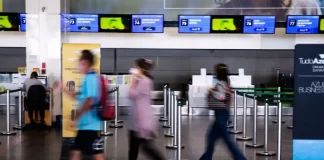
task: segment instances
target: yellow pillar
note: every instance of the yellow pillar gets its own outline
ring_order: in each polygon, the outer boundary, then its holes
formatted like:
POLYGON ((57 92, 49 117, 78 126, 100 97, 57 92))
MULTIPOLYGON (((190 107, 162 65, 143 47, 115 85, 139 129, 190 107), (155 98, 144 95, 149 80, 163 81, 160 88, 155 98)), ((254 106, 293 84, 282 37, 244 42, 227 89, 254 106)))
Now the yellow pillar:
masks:
POLYGON ((3 0, 0 0, 0 12, 3 12, 3 0))

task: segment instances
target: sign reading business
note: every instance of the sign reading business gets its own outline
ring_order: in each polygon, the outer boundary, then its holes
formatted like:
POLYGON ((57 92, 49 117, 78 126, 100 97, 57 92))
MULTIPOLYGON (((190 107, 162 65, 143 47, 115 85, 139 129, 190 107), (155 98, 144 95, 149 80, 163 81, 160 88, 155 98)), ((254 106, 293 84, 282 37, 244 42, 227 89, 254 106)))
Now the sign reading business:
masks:
POLYGON ((321 123, 324 115, 324 108, 322 103, 324 99, 324 45, 320 44, 300 44, 295 46, 295 61, 294 59, 295 71, 294 102, 293 125, 294 123, 293 138, 293 160, 298 160, 323 159, 324 155, 324 128, 321 123))

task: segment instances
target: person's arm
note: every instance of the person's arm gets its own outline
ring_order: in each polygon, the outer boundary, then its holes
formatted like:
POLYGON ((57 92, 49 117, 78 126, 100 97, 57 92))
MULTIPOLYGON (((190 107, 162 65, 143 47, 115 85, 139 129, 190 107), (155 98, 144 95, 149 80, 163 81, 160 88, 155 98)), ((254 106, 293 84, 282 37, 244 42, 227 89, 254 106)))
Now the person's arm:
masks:
POLYGON ((96 100, 99 96, 99 90, 100 86, 98 77, 96 77, 98 76, 94 74, 88 77, 85 77, 86 82, 85 82, 83 87, 86 87, 86 93, 84 93, 86 98, 81 107, 77 113, 76 116, 76 120, 78 120, 81 116, 89 111, 96 102, 96 100))
POLYGON ((224 100, 226 95, 226 89, 224 85, 224 84, 219 83, 216 87, 217 87, 217 89, 211 90, 210 91, 214 98, 218 100, 224 100))
POLYGON ((74 99, 76 99, 77 95, 77 93, 75 92, 69 91, 68 89, 64 88, 63 91, 65 93, 71 98, 74 99))

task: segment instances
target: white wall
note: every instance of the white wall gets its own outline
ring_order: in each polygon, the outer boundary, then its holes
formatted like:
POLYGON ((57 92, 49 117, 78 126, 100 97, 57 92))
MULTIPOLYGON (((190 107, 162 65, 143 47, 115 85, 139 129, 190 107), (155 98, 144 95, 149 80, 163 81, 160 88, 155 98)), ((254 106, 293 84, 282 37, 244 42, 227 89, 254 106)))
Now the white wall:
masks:
MULTIPOLYGON (((295 44, 302 43, 324 43, 324 35, 287 35, 284 28, 276 29, 276 34, 270 35, 263 35, 223 34, 210 34, 206 35, 202 34, 178 34, 177 28, 165 28, 165 34, 149 34, 103 33, 62 33, 62 43, 101 43, 102 48, 158 48, 181 49, 294 49, 295 44)), ((25 33, 19 32, 0 32, 0 47, 26 47, 26 42, 25 33)))

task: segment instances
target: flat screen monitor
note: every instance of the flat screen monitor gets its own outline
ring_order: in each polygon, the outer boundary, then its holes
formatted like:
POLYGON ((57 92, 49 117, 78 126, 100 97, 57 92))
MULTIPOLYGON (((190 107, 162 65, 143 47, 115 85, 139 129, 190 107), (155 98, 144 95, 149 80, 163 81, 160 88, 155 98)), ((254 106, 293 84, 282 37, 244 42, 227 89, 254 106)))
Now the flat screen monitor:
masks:
POLYGON ((61 30, 64 32, 98 32, 99 28, 98 27, 98 15, 88 14, 62 14, 61 17, 61 30))
POLYGON ((230 15, 226 16, 222 16, 214 15, 212 16, 211 17, 211 33, 243 33, 243 16, 232 16, 230 15))
POLYGON ((319 21, 319 32, 320 34, 324 34, 324 16, 320 16, 319 21))
POLYGON ((17 13, 6 13, 2 12, 4 13, 0 13, 0 31, 19 31, 19 14, 17 13))
POLYGON ((317 34, 319 31, 319 16, 287 16, 286 29, 286 33, 289 34, 317 34))
POLYGON ((39 76, 36 78, 42 82, 42 85, 43 83, 46 87, 47 83, 47 77, 45 76, 39 76))
POLYGON ((20 31, 25 32, 26 30, 26 14, 20 14, 20 31))
POLYGON ((103 14, 99 15, 99 32, 114 32, 127 33, 131 33, 132 29, 132 22, 131 20, 132 16, 130 15, 116 15, 103 14))
POLYGON ((204 34, 210 33, 210 30, 211 16, 199 15, 179 15, 178 18, 178 23, 179 21, 178 28, 178 32, 181 33, 199 33, 204 34))
POLYGON ((132 15, 132 33, 163 33, 164 31, 164 15, 132 15))
POLYGON ((250 34, 274 34, 275 32, 276 17, 274 16, 244 16, 244 24, 243 33, 250 34))

